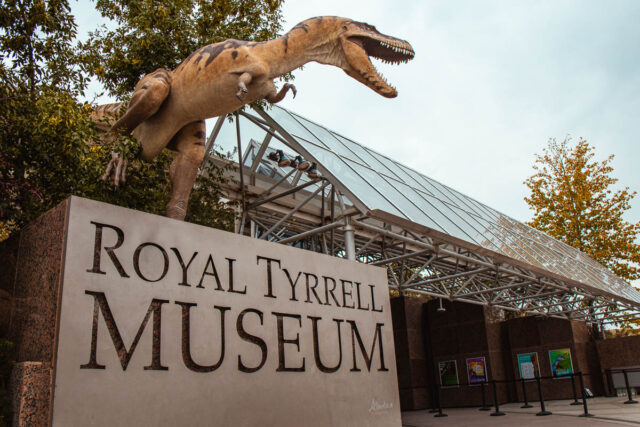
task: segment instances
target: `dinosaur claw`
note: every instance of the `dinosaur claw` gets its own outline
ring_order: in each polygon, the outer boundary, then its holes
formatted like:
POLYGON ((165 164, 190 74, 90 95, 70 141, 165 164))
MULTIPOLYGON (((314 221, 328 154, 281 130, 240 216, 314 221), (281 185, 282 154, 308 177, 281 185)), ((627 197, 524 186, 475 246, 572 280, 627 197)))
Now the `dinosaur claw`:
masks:
POLYGON ((291 90, 293 94, 293 95, 294 100, 297 94, 297 90, 295 86, 296 85, 291 84, 290 87, 291 90))
POLYGON ((236 97, 242 102, 244 102, 244 98, 243 100, 241 93, 237 93, 239 94, 236 94, 236 97))
POLYGON ((118 153, 112 152, 112 157, 105 168, 105 172, 101 175, 100 180, 104 182, 110 181, 110 185, 114 188, 119 188, 120 184, 124 184, 126 179, 125 174, 127 166, 127 161, 124 159, 119 157, 118 153))

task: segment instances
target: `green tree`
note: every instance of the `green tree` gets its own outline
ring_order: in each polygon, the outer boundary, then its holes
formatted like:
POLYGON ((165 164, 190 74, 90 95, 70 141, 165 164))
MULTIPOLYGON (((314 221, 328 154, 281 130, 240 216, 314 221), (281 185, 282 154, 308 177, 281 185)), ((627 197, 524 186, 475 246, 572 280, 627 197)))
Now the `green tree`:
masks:
POLYGON ((0 4, 0 45, 2 49, 0 55, 1 61, 10 63, 20 82, 24 84, 30 95, 35 96, 38 89, 44 87, 61 87, 69 91, 76 93, 84 87, 83 75, 76 63, 73 42, 76 36, 76 25, 67 0, 20 0, 16 1, 2 0, 0 4))
POLYGON ((81 161, 86 148, 85 142, 95 137, 95 132, 89 120, 90 107, 77 102, 75 97, 83 91, 84 79, 76 64, 73 44, 76 33, 76 26, 67 1, 24 1, 1 1, 0 6, 0 126, 0 220, 4 226, 3 230, 18 228, 78 189, 90 166, 81 161))
MULTIPOLYGON (((75 21, 67 0, 0 0, 0 240, 70 195, 74 194, 161 215, 169 196, 168 169, 172 156, 166 151, 154 163, 132 162, 126 185, 115 191, 99 180, 112 149, 116 148, 126 155, 136 143, 126 136, 104 144, 86 144, 102 139, 90 119, 92 106, 78 102, 90 74, 96 76, 114 96, 126 97, 141 76, 159 67, 173 68, 198 47, 209 42, 232 38, 262 40, 273 37, 280 28, 280 1, 228 0, 224 1, 186 0, 161 1, 137 0, 128 1, 96 0, 95 7, 112 22, 110 26, 95 31, 86 43, 77 46, 75 21)), ((221 200, 222 171, 210 164, 198 180, 191 199, 188 221, 229 229, 233 223, 233 213, 221 200)))
POLYGON ((627 187, 616 190, 611 187, 619 181, 612 176, 613 169, 611 165, 613 154, 602 161, 595 160, 594 148, 581 138, 574 146, 568 138, 559 143, 554 139, 550 139, 542 154, 537 156, 533 167, 535 173, 524 182, 531 192, 525 199, 534 213, 533 218, 528 224, 586 253, 625 280, 630 281, 640 278, 640 246, 636 243, 640 227, 640 223, 629 223, 623 219, 624 212, 630 209, 630 204, 636 193, 627 187))
POLYGON ((111 95, 121 98, 129 94, 142 76, 158 68, 173 69, 199 47, 231 38, 246 40, 262 41, 274 38, 281 29, 281 0, 166 0, 162 1, 142 0, 96 0, 96 9, 112 23, 109 27, 105 26, 90 33, 89 39, 81 45, 86 69, 98 78, 111 95))

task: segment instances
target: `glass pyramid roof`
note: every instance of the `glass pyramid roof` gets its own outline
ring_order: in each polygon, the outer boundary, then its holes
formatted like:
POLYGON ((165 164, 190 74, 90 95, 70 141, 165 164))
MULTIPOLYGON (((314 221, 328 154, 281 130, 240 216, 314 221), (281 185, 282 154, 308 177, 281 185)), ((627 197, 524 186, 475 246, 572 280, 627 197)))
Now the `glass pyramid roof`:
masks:
POLYGON ((478 247, 576 282, 597 292, 611 295, 636 305, 640 304, 640 292, 584 253, 497 211, 484 204, 354 141, 281 107, 274 106, 265 113, 270 117, 299 143, 302 148, 317 162, 322 173, 340 182, 349 192, 349 199, 354 198, 369 211, 378 210, 415 223, 478 247))

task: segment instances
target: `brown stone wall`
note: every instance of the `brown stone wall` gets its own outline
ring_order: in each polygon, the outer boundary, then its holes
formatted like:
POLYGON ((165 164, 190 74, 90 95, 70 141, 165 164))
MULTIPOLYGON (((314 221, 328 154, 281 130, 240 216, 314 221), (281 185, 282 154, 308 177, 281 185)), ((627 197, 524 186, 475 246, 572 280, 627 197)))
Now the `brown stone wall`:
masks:
MULTIPOLYGON (((602 383, 597 376, 590 375, 593 371, 597 372, 597 357, 595 353, 590 331, 586 324, 559 319, 530 317, 507 320, 510 348, 510 356, 515 378, 519 378, 517 355, 523 353, 537 352, 542 377, 551 376, 551 369, 548 351, 557 349, 570 348, 574 372, 583 372, 585 381, 585 386, 590 387, 595 394, 602 394, 602 383)), ((545 399, 568 399, 573 397, 572 383, 570 379, 542 379, 542 390, 545 399)), ((534 381, 526 383, 529 400, 538 400, 537 386, 534 381)), ((521 386, 516 387, 518 399, 522 399, 521 386)), ((576 380, 576 389, 579 394, 579 384, 576 380)))
POLYGON ((432 381, 429 377, 427 355, 425 348, 425 338, 423 316, 423 305, 427 298, 414 297, 410 298, 404 297, 391 298, 391 304, 398 377, 399 391, 402 410, 417 410, 431 407, 431 395, 429 385, 432 381))
POLYGON ((21 230, 20 234, 0 244, 0 255, 4 261, 0 271, 0 309, 4 308, 0 321, 4 329, 4 336, 15 344, 14 360, 18 362, 14 368, 9 385, 14 408, 14 425, 42 425, 43 421, 49 422, 50 414, 56 343, 58 312, 64 250, 64 240, 68 201, 65 201, 21 230))
MULTIPOLYGON (((460 387, 442 388, 441 393, 443 407, 480 406, 482 401, 481 385, 469 386, 466 362, 468 358, 484 357, 486 362, 489 380, 499 380, 504 378, 503 362, 501 354, 501 348, 503 340, 503 331, 498 320, 491 317, 494 313, 486 313, 484 307, 465 303, 443 301, 444 311, 438 311, 440 301, 432 300, 425 305, 427 316, 428 330, 431 336, 431 350, 433 357, 432 369, 435 374, 435 381, 439 384, 438 371, 438 363, 450 360, 456 360, 459 383, 460 387)), ((498 400, 505 402, 508 396, 508 391, 504 386, 498 385, 498 400)), ((492 388, 486 387, 487 402, 492 402, 492 388)))
POLYGON ((13 294, 14 282, 16 270, 16 262, 18 254, 19 240, 19 235, 16 234, 11 237, 0 244, 0 278, 0 337, 4 337, 8 331, 9 325, 11 319, 12 305, 11 297, 13 294))
POLYGON ((609 385, 609 379, 607 374, 607 370, 615 368, 640 365, 640 335, 637 336, 623 337, 613 339, 599 340, 595 341, 595 345, 599 361, 599 369, 600 377, 604 385, 603 387, 606 393, 612 393, 613 391, 609 385))
MULTIPOLYGON (((485 357, 487 363, 488 379, 500 381, 497 386, 498 398, 501 403, 523 400, 522 385, 519 381, 517 354, 537 352, 542 376, 552 376, 548 353, 551 349, 570 348, 574 372, 583 372, 585 385, 596 395, 604 394, 605 390, 602 372, 606 367, 640 365, 640 336, 617 340, 595 341, 590 327, 584 323, 558 319, 527 317, 504 320, 499 310, 463 303, 443 301, 444 311, 438 311, 439 301, 406 298, 392 300, 392 304, 401 400, 405 410, 431 407, 430 395, 435 384, 439 384, 438 363, 450 360, 456 361, 460 386, 441 389, 441 395, 443 407, 477 406, 481 404, 481 387, 468 385, 466 359, 474 357, 485 357), (418 303, 423 304, 424 325, 422 329, 417 328, 419 308, 418 303)), ((568 399, 574 397, 571 379, 546 379, 541 381, 544 399, 568 399)), ((525 383, 528 399, 535 402, 539 397, 535 381, 525 383)), ((493 393, 490 385, 486 390, 487 403, 493 403, 493 393)), ((580 393, 579 382, 576 378, 576 391, 580 393)))

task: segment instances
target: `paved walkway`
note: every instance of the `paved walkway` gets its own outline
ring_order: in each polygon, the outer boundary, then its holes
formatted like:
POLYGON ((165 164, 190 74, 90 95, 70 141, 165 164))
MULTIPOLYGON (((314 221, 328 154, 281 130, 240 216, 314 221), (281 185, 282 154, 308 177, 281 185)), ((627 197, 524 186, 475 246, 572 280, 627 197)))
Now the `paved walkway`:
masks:
POLYGON ((474 408, 445 409, 444 413, 449 416, 437 419, 428 410, 403 412, 402 415, 403 427, 462 426, 559 426, 565 427, 594 426, 610 426, 617 425, 640 426, 640 404, 623 404, 626 398, 614 398, 600 397, 587 400, 589 410, 594 416, 589 418, 579 417, 583 412, 583 406, 570 406, 571 400, 551 401, 545 402, 547 411, 551 411, 554 415, 546 416, 535 416, 540 410, 538 402, 530 402, 535 408, 521 409, 522 403, 512 403, 499 406, 506 416, 490 416, 491 411, 484 412, 474 408))

